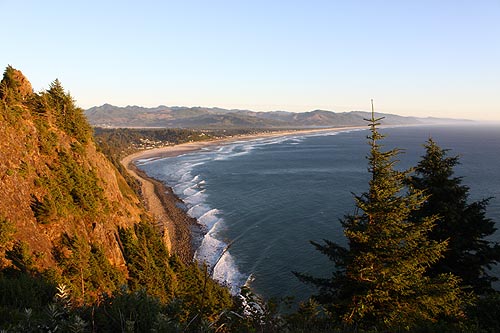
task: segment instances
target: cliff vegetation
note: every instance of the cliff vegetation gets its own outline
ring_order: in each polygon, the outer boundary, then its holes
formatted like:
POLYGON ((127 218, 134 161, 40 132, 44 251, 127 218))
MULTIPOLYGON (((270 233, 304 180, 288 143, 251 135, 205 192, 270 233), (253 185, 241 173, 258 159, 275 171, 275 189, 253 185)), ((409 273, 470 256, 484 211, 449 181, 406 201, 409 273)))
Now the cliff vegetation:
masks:
POLYGON ((452 172, 459 158, 450 156, 431 139, 426 145, 426 153, 415 170, 399 171, 394 168, 400 150, 383 151, 380 142, 384 136, 378 132, 379 120, 372 111, 370 124, 368 170, 371 176, 367 192, 354 196, 356 214, 347 216, 341 222, 349 244, 345 247, 328 240, 312 244, 332 261, 330 277, 296 273, 297 277, 316 288, 318 292, 287 315, 283 312, 286 302, 263 301, 243 286, 240 296, 232 297, 226 288, 210 279, 208 269, 167 251, 165 230, 160 229, 115 165, 128 149, 140 149, 134 143, 182 142, 217 135, 183 130, 102 130, 98 136, 99 150, 83 112, 57 79, 45 90, 37 93, 21 72, 8 65, 0 83, 0 331, 5 332, 498 332, 500 328, 500 297, 493 284, 497 279, 488 269, 500 261, 500 245, 487 239, 495 230, 494 222, 484 215, 489 199, 468 203, 468 189, 452 172), (112 163, 101 151, 112 157, 112 163))
POLYGON ((29 82, 20 71, 7 66, 0 86, 0 327, 9 331, 105 331, 147 331, 155 325, 170 325, 182 327, 195 317, 201 321, 211 319, 224 308, 231 308, 232 300, 227 290, 210 279, 202 268, 193 263, 183 262, 168 252, 163 241, 163 230, 159 230, 137 196, 117 170, 96 147, 92 130, 83 113, 58 80, 53 81, 47 90, 38 93, 34 92, 29 82))

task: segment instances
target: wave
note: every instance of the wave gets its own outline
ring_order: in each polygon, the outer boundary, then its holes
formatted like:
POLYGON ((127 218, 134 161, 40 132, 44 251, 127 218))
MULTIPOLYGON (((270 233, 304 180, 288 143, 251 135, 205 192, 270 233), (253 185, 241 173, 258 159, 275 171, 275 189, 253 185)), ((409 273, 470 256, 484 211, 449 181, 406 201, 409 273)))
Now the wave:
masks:
POLYGON ((227 160, 236 157, 248 154, 253 150, 255 145, 251 143, 249 145, 250 140, 249 142, 234 142, 228 145, 224 146, 217 150, 217 154, 214 158, 214 160, 219 161, 227 160))
MULTIPOLYGON (((233 294, 237 294, 240 290, 241 286, 250 284, 254 277, 251 273, 241 272, 235 259, 231 253, 231 242, 221 239, 220 233, 225 227, 224 212, 216 207, 211 207, 207 201, 209 194, 209 187, 206 183, 203 174, 203 165, 212 161, 219 162, 245 155, 268 145, 281 144, 293 146, 299 144, 308 137, 336 135, 341 132, 324 132, 320 133, 314 133, 296 134, 278 137, 263 138, 246 141, 239 141, 215 147, 206 147, 200 151, 188 153, 180 156, 158 159, 146 159, 138 161, 137 165, 145 166, 151 176, 162 180, 172 187, 173 191, 185 204, 187 214, 197 220, 202 230, 202 236, 195 251, 194 259, 207 264, 213 278, 228 286, 233 294)), ((354 130, 344 130, 343 132, 354 131, 354 130)), ((238 238, 243 237, 244 231, 238 238)), ((249 226, 250 230, 256 226, 249 226)), ((238 240, 233 238, 233 242, 238 240)))
POLYGON ((232 267, 236 267, 235 259, 227 250, 220 258, 215 266, 213 270, 213 278, 219 281, 233 281, 229 286, 230 290, 233 295, 239 293, 241 286, 245 285, 251 275, 249 276, 241 273, 237 270, 232 269, 232 267))
POLYGON ((204 215, 207 212, 211 210, 211 209, 208 205, 200 203, 189 208, 187 212, 188 215, 192 217, 197 219, 204 215))
POLYGON ((135 164, 138 166, 149 163, 150 162, 154 161, 158 159, 157 157, 154 157, 150 158, 144 158, 135 160, 135 164))
POLYGON ((209 230, 211 230, 214 226, 220 219, 218 215, 221 213, 218 209, 211 209, 198 218, 198 222, 204 226, 209 230))
POLYGON ((205 190, 200 190, 202 191, 197 191, 197 192, 191 195, 184 198, 183 201, 190 206, 196 205, 201 203, 205 201, 206 197, 205 193, 204 195, 205 190))
POLYGON ((239 271, 235 259, 231 256, 228 243, 218 238, 218 230, 224 227, 223 212, 210 206, 207 202, 206 183, 201 173, 194 171, 210 160, 221 160, 248 153, 252 148, 248 145, 242 143, 238 145, 228 145, 187 154, 181 156, 166 158, 157 164, 156 161, 148 161, 140 166, 148 164, 148 174, 164 181, 171 187, 176 195, 184 202, 187 214, 197 220, 202 232, 202 238, 196 243, 200 244, 193 255, 198 262, 207 264, 213 278, 228 287, 233 294, 237 294, 246 280, 247 276, 239 271))
POLYGON ((195 259, 200 262, 203 262, 207 264, 211 270, 213 270, 218 261, 221 257, 227 247, 226 243, 214 237, 214 230, 207 233, 204 237, 199 248, 195 252, 195 259))

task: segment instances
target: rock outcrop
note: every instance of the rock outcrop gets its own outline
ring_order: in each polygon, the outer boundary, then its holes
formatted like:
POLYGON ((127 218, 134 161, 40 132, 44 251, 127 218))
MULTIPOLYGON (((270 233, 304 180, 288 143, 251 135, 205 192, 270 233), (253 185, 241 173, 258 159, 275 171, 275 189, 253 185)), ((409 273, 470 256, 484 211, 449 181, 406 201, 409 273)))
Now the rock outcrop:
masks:
POLYGON ((0 217, 14 227, 15 233, 12 241, 26 245, 34 261, 33 265, 40 270, 56 266, 54 249, 61 246, 61 237, 65 235, 72 236, 76 235, 85 242, 99 247, 111 264, 126 273, 126 267, 118 235, 118 227, 128 228, 139 222, 144 211, 138 198, 112 164, 97 150, 92 137, 92 130, 86 121, 82 110, 75 106, 73 100, 62 88, 59 82, 55 81, 46 92, 34 93, 30 83, 21 72, 9 66, 5 71, 0 90, 0 217))

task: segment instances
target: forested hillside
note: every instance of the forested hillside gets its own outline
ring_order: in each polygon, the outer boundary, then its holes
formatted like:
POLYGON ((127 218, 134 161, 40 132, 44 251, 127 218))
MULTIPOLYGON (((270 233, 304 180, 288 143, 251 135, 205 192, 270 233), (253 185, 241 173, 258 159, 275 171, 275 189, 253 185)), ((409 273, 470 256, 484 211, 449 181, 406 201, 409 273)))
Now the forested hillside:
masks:
POLYGON ((181 261, 167 252, 163 239, 165 231, 157 227, 123 177, 95 146, 92 130, 81 110, 57 79, 46 90, 36 94, 21 72, 9 66, 5 71, 0 86, 0 327, 14 332, 62 331, 93 331, 116 332, 128 325, 132 331, 147 331, 155 325, 167 325, 160 315, 167 314, 167 305, 171 307, 167 317, 180 327, 195 317, 204 320, 224 308, 231 306, 232 301, 227 290, 215 283, 195 264, 181 261))
POLYGON ((104 254, 116 268, 125 272, 125 263, 116 238, 117 227, 128 228, 139 222, 142 212, 138 200, 128 188, 121 176, 95 147, 90 126, 86 122, 81 110, 75 106, 70 95, 65 93, 59 81, 54 81, 48 90, 38 94, 33 93, 30 84, 20 72, 8 67, 5 73, 1 88, 0 153, 2 157, 0 163, 2 177, 0 181, 0 212, 15 228, 14 237, 19 245, 28 248, 36 256, 32 263, 38 270, 54 266, 56 259, 52 250, 59 243, 62 233, 71 236, 77 235, 85 242, 99 245, 104 254))

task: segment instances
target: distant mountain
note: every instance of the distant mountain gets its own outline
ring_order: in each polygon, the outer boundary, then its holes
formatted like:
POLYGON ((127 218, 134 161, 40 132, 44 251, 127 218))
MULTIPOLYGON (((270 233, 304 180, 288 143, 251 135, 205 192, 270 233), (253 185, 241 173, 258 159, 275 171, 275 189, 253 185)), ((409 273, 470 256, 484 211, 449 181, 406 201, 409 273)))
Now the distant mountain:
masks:
MULTIPOLYGON (((308 112, 298 113, 282 111, 258 112, 247 110, 230 110, 219 108, 193 107, 176 107, 160 106, 152 108, 147 108, 136 106, 119 107, 108 104, 88 109, 84 112, 92 126, 102 127, 146 127, 203 128, 207 129, 224 128, 264 128, 269 129, 292 128, 315 128, 366 125, 364 119, 370 117, 370 113, 365 111, 335 112, 323 110, 316 110, 308 112)), ((385 117, 384 124, 389 125, 429 124, 448 122, 467 122, 467 120, 462 120, 435 118, 428 118, 406 117, 390 114, 376 113, 376 117, 385 117)))

